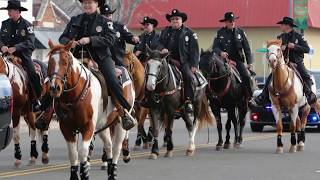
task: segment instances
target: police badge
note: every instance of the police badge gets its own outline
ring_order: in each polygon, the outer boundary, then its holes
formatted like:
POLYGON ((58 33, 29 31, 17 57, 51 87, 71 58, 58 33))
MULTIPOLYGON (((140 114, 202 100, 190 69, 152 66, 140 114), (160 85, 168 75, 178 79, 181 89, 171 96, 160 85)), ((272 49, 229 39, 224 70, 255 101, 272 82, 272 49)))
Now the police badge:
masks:
POLYGON ((96 30, 99 34, 102 30, 102 27, 101 26, 97 26, 96 29, 96 30))
POLYGON ((21 31, 21 36, 25 36, 26 34, 26 32, 23 28, 21 31))
POLYGON ((120 38, 121 35, 120 32, 116 32, 116 37, 119 38, 120 38))

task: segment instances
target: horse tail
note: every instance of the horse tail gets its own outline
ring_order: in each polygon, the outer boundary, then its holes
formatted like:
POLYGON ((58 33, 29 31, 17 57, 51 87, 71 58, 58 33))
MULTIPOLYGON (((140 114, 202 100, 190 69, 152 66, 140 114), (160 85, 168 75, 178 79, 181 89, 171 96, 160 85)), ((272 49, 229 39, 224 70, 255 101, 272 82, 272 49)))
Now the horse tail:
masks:
POLYGON ((200 112, 199 117, 199 128, 201 128, 208 124, 211 125, 213 125, 215 121, 214 117, 212 116, 211 115, 209 111, 209 107, 208 100, 206 96, 205 95, 202 99, 202 100, 199 112, 200 112))

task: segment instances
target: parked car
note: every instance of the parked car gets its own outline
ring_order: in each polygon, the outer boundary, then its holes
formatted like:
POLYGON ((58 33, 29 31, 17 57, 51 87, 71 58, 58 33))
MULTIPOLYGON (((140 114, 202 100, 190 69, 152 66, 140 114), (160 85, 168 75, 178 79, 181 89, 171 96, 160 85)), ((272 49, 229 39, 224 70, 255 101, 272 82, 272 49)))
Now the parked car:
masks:
POLYGON ((10 82, 6 75, 0 74, 0 151, 7 147, 10 143, 12 138, 13 131, 11 125, 12 112, 13 104, 12 91, 10 82))
MULTIPOLYGON (((276 123, 273 115, 272 110, 271 102, 267 102, 264 106, 259 106, 251 109, 250 122, 251 130, 254 132, 262 132, 264 127, 265 126, 269 125, 270 126, 276 126, 276 123)), ((320 118, 319 113, 318 115, 312 107, 307 118, 307 126, 317 126, 320 130, 320 118)), ((311 76, 314 83, 312 87, 312 91, 316 93, 318 98, 319 97, 320 97, 319 91, 320 93, 320 91, 316 85, 318 82, 320 85, 320 72, 318 72, 310 71, 311 76)), ((282 112, 282 121, 285 129, 289 128, 289 127, 291 120, 288 112, 282 112)), ((254 92, 253 96, 255 97, 259 95, 262 91, 262 89, 265 84, 264 85, 263 77, 258 77, 257 82, 260 89, 255 91, 254 92)))

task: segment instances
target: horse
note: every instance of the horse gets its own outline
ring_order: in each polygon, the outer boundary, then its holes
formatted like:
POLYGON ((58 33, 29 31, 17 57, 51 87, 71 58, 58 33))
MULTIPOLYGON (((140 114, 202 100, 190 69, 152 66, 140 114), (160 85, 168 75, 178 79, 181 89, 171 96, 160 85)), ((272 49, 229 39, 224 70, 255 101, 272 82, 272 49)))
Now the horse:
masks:
MULTIPOLYGON (((145 90, 144 91, 145 80, 145 70, 144 66, 135 55, 133 52, 128 51, 125 55, 124 62, 133 79, 136 95, 136 101, 141 101, 145 95, 144 96, 145 90)), ((152 128, 150 125, 149 129, 148 134, 145 132, 144 127, 144 123, 148 114, 149 114, 149 109, 141 106, 139 103, 135 103, 135 117, 137 118, 138 122, 138 131, 134 149, 137 150, 140 148, 142 141, 143 143, 143 147, 144 149, 148 149, 150 144, 152 143, 152 128)))
MULTIPOLYGON (((299 77, 294 69, 294 65, 290 66, 285 62, 283 54, 281 48, 282 40, 269 40, 267 43, 268 52, 267 53, 267 58, 269 66, 272 68, 272 80, 268 86, 269 94, 269 98, 271 102, 272 106, 272 110, 274 117, 276 121, 277 135, 277 143, 276 154, 282 154, 283 152, 282 133, 283 129, 282 120, 282 110, 286 110, 289 112, 291 119, 290 127, 291 137, 291 145, 289 151, 291 153, 298 151, 303 151, 305 147, 305 129, 310 108, 303 90, 303 81, 299 77), (299 117, 299 112, 301 112, 301 117, 299 117)), ((318 100, 312 105, 319 114, 319 110, 320 104, 318 100)))
MULTIPOLYGON (((181 87, 179 81, 173 71, 174 66, 170 65, 167 58, 168 54, 163 54, 159 51, 146 48, 149 55, 149 59, 146 66, 146 89, 154 94, 158 97, 158 106, 150 106, 150 112, 151 122, 153 129, 153 134, 154 138, 150 156, 148 157, 151 159, 157 159, 159 154, 158 139, 159 127, 164 124, 164 119, 167 119, 168 122, 166 130, 167 142, 167 149, 165 157, 173 157, 173 146, 172 133, 174 118, 176 111, 180 109, 183 104, 181 87)), ((209 112, 208 106, 208 102, 205 91, 206 82, 204 82, 200 88, 193 87, 195 91, 194 108, 194 113, 187 113, 182 110, 181 115, 183 120, 185 121, 189 136, 189 143, 186 152, 186 156, 193 156, 195 149, 195 142, 194 140, 197 129, 207 124, 212 124, 213 120, 209 112)))
MULTIPOLYGON (((31 107, 32 105, 32 96, 30 95, 31 91, 27 74, 21 65, 20 59, 12 55, 6 55, 0 57, 0 72, 6 75, 9 79, 11 84, 13 95, 13 111, 12 115, 13 131, 14 153, 15 161, 14 165, 18 168, 21 164, 22 153, 20 146, 20 117, 23 116, 29 128, 29 134, 31 138, 31 144, 30 159, 29 164, 34 165, 38 156, 37 146, 36 141, 36 136, 37 132, 35 126, 35 122, 38 114, 33 112, 31 107)), ((45 164, 49 163, 49 156, 48 135, 48 131, 46 130, 40 133, 42 141, 42 163, 45 164)), ((35 60, 34 64, 38 73, 44 75, 43 70, 43 66, 40 62, 35 60)), ((48 118, 52 118, 52 111, 46 111, 43 117, 48 118)), ((42 84, 43 82, 45 77, 42 77, 42 84)), ((43 94, 47 93, 44 90, 42 93, 43 94)))
POLYGON ((218 137, 218 142, 216 146, 216 150, 221 151, 223 146, 224 149, 229 149, 231 144, 230 141, 230 136, 231 122, 233 123, 235 135, 234 144, 234 148, 240 148, 243 141, 242 135, 245 124, 245 118, 247 111, 247 107, 248 99, 245 91, 240 82, 239 78, 236 77, 236 73, 231 64, 229 64, 222 59, 218 56, 214 54, 210 51, 206 51, 201 53, 200 60, 200 69, 205 75, 209 83, 207 94, 208 93, 210 104, 211 109, 215 117, 217 123, 218 137), (222 131, 221 112, 221 108, 225 108, 228 114, 228 118, 225 126, 226 128, 226 139, 223 145, 222 131))
POLYGON ((59 120, 60 129, 64 137, 68 147, 68 151, 71 168, 70 173, 71 179, 79 179, 78 174, 78 155, 80 159, 80 175, 81 179, 89 179, 89 169, 90 165, 88 161, 89 146, 95 133, 99 136, 103 141, 107 156, 108 176, 108 180, 116 179, 117 175, 117 164, 120 154, 121 148, 125 135, 125 131, 122 127, 121 119, 119 119, 119 113, 115 110, 115 106, 108 95, 104 79, 100 80, 95 74, 78 61, 71 53, 72 41, 65 45, 55 45, 50 39, 48 43, 50 48, 48 67, 49 87, 51 96, 54 98, 54 105, 55 111, 59 120), (79 132, 82 136, 78 153, 77 146, 77 140, 76 136, 79 132), (113 132, 113 140, 112 142, 111 131, 113 132))

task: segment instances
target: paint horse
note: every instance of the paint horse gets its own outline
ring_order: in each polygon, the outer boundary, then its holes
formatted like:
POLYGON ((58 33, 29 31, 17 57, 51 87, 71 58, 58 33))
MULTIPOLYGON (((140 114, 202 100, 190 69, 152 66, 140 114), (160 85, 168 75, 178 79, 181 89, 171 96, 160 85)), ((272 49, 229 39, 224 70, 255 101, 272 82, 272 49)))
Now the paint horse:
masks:
MULTIPOLYGON (((268 53, 267 51, 267 58, 269 65, 272 69, 272 79, 268 87, 269 91, 270 98, 272 105, 272 110, 274 117, 276 121, 277 133, 277 146, 276 153, 281 154, 283 153, 282 133, 283 129, 282 120, 282 110, 286 110, 289 112, 291 119, 290 129, 291 133, 291 146, 289 152, 293 153, 297 151, 303 151, 305 144, 305 128, 307 121, 307 117, 310 111, 310 107, 307 102, 306 96, 304 95, 303 88, 303 83, 297 74, 296 71, 285 62, 283 54, 281 48, 282 40, 271 40, 267 42, 268 53), (299 117, 299 110, 301 113, 301 117, 299 117), (296 140, 296 133, 298 138, 296 140)), ((312 105, 319 114, 320 102, 318 101, 312 105)))
POLYGON ((73 42, 71 42, 66 45, 54 45, 50 39, 49 41, 50 50, 49 54, 48 73, 50 84, 50 93, 54 100, 54 105, 59 121, 60 128, 68 146, 68 151, 71 167, 70 171, 71 175, 71 179, 79 179, 78 174, 79 169, 78 160, 80 157, 80 175, 81 179, 89 179, 89 169, 90 165, 88 161, 89 146, 94 134, 97 134, 102 139, 108 158, 108 180, 116 179, 117 175, 117 162, 120 155, 121 148, 125 135, 125 131, 122 127, 121 122, 118 118, 119 114, 115 109, 110 97, 106 94, 107 90, 104 79, 100 81, 95 75, 71 54, 70 50, 73 42), (77 140, 76 136, 79 132, 82 136, 79 149, 77 147, 77 140), (112 142, 110 128, 105 127, 113 127, 114 142, 112 142))
MULTIPOLYGON (((25 71, 22 67, 20 62, 21 60, 11 55, 0 57, 0 73, 4 74, 9 78, 11 85, 13 93, 13 112, 12 116, 13 128, 13 140, 15 148, 14 147, 15 166, 20 166, 21 162, 22 154, 20 146, 20 118, 23 116, 29 128, 29 134, 31 138, 31 145, 30 158, 29 165, 35 165, 38 154, 36 143, 36 136, 37 132, 35 126, 35 122, 37 117, 38 117, 36 113, 32 112, 32 99, 30 95, 31 92, 29 84, 29 80, 25 71)), ((46 165, 49 161, 49 157, 48 150, 49 152, 48 141, 48 131, 41 131, 42 145, 42 162, 46 165)), ((40 61, 35 61, 34 63, 37 73, 42 75, 41 81, 43 83, 45 76, 42 71, 44 66, 40 61)), ((52 111, 48 112, 45 112, 45 118, 52 118, 52 111)), ((46 93, 44 90, 42 94, 46 93)))
POLYGON ((159 127, 164 124, 164 119, 167 119, 168 125, 166 129, 167 143, 167 151, 165 155, 167 157, 172 157, 174 147, 172 137, 173 124, 176 112, 180 109, 182 119, 185 121, 189 136, 189 143, 186 152, 186 156, 193 156, 195 149, 195 136, 198 128, 208 124, 212 124, 213 120, 209 112, 208 106, 208 102, 205 91, 207 83, 204 77, 200 73, 201 80, 194 78, 194 85, 193 89, 195 92, 195 97, 193 101, 194 107, 194 113, 187 113, 180 107, 184 104, 182 97, 181 85, 178 74, 173 71, 174 66, 170 65, 167 58, 168 54, 163 54, 159 51, 146 48, 150 58, 147 62, 146 69, 146 86, 147 90, 155 94, 159 98, 158 105, 150 107, 151 123, 154 129, 153 134, 154 138, 150 156, 151 159, 157 159, 159 154, 158 139, 159 127))

